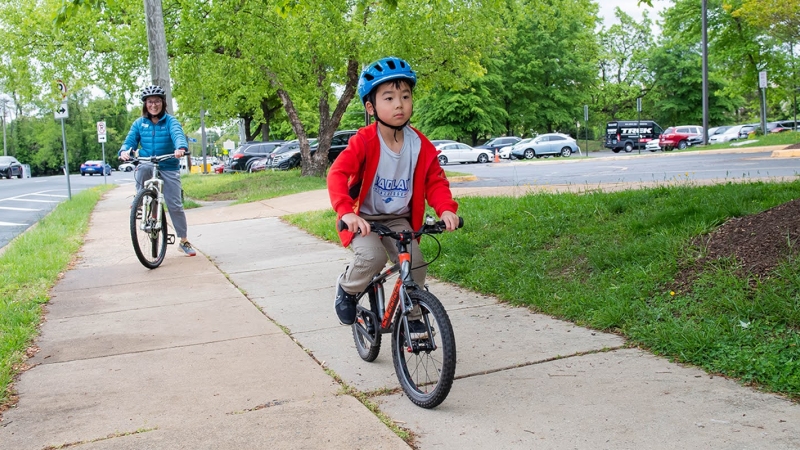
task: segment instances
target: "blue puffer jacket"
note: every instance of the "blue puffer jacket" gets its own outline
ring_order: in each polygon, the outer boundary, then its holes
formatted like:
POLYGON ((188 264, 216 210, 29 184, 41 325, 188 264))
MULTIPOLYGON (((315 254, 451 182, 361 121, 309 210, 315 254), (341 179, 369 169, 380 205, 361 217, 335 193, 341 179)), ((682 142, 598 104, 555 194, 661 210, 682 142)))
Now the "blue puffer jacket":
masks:
MULTIPOLYGON (((147 117, 141 117, 134 121, 122 147, 118 154, 129 149, 137 149, 141 144, 141 148, 138 153, 140 157, 157 156, 173 153, 178 148, 188 149, 188 144, 181 125, 173 116, 166 114, 155 124, 147 117)), ((178 171, 180 168, 178 159, 169 159, 158 165, 161 170, 178 171)))

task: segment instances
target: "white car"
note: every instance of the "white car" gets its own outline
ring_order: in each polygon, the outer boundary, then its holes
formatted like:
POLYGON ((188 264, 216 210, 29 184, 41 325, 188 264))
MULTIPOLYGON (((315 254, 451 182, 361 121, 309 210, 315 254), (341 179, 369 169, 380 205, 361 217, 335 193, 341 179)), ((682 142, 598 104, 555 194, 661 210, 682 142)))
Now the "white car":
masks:
POLYGON ((650 152, 654 152, 660 150, 661 148, 659 144, 659 140, 657 139, 651 139, 651 140, 647 142, 645 146, 645 150, 649 150, 650 152))
POLYGON ((709 144, 714 144, 721 143, 738 140, 739 138, 739 133, 743 126, 744 125, 738 125, 730 127, 721 134, 715 134, 709 138, 709 144))
POLYGON ((476 149, 465 144, 457 142, 439 144, 436 148, 439 152, 439 163, 443 166, 451 162, 468 163, 485 163, 493 161, 494 155, 490 149, 476 149))
POLYGON ((130 172, 134 170, 134 165, 131 163, 126 163, 119 164, 118 171, 123 172, 130 172))

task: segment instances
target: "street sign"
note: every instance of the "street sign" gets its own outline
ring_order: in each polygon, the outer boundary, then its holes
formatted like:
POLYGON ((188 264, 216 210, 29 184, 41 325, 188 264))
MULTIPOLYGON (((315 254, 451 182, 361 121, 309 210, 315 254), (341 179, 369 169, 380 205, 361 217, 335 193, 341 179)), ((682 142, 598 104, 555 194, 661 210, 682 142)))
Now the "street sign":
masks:
POLYGON ((99 121, 101 122, 97 122, 97 126, 98 140, 99 143, 105 143, 106 141, 106 125, 104 121, 99 121))
POLYGON ((588 105, 584 105, 584 121, 588 121, 588 105))
POLYGON ((67 88, 64 82, 60 80, 57 80, 57 82, 58 88, 61 93, 62 97, 62 99, 65 99, 67 95, 67 88))
POLYGON ((197 139, 192 137, 188 137, 188 140, 193 143, 196 143, 197 141, 197 139))
POLYGON ((67 103, 66 101, 63 101, 59 107, 55 110, 55 119, 65 119, 69 117, 67 103))
POLYGON ((766 88, 767 86, 767 73, 766 71, 762 71, 760 72, 759 73, 759 88, 766 88))

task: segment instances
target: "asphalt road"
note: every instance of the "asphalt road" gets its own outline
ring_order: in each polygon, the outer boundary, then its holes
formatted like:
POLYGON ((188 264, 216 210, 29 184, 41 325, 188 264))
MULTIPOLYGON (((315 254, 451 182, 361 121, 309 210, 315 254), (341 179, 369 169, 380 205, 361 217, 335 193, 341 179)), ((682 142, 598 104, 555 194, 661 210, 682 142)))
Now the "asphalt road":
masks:
POLYGON ((771 158, 771 152, 735 153, 690 152, 682 153, 646 153, 614 154, 610 152, 602 152, 588 157, 577 155, 566 158, 547 158, 528 160, 503 160, 499 163, 475 164, 451 164, 444 167, 449 171, 464 172, 476 175, 479 179, 467 185, 476 187, 497 186, 566 184, 591 186, 606 183, 661 182, 711 180, 732 180, 774 178, 792 178, 800 175, 800 158, 771 158))
MULTIPOLYGON (((0 179, 0 249, 6 246, 13 238, 22 233, 45 216, 61 202, 67 200, 70 192, 74 195, 83 190, 104 183, 102 175, 83 176, 72 174, 70 178, 70 190, 68 190, 66 178, 62 176, 52 176, 48 177, 0 179)), ((106 182, 120 184, 133 183, 133 173, 112 172, 111 176, 106 177, 106 182)))

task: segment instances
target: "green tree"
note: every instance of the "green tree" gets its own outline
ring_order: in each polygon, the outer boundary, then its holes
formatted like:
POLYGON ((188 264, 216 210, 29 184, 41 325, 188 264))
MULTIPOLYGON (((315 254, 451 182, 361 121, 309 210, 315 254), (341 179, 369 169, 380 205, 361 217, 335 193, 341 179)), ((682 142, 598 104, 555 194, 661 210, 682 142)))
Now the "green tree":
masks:
POLYGON ((615 15, 619 22, 606 29, 602 29, 599 36, 601 50, 599 59, 600 77, 593 107, 609 120, 627 120, 636 116, 637 98, 646 98, 655 81, 649 67, 649 62, 656 47, 655 38, 652 33, 652 22, 645 10, 641 22, 637 22, 619 8, 615 8, 615 15))
POLYGON ((583 105, 589 100, 591 91, 596 82, 598 47, 594 34, 597 18, 597 4, 587 0, 540 0, 535 2, 520 2, 517 12, 519 18, 515 23, 515 32, 504 56, 505 91, 510 96, 507 110, 510 130, 549 132, 570 128, 582 115, 583 105))

